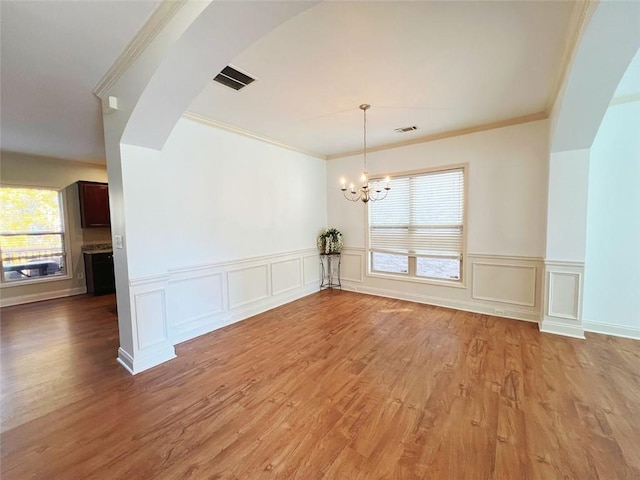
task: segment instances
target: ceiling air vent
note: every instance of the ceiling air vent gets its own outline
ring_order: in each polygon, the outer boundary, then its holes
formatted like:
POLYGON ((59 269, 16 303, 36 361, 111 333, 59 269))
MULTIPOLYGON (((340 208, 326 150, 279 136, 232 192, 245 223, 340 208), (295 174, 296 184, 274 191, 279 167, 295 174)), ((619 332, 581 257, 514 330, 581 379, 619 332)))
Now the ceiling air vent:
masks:
POLYGON ((418 127, 416 126, 411 126, 407 127, 401 128, 396 128, 395 131, 399 133, 406 133, 412 131, 417 130, 418 127))
POLYGON ((226 66, 213 80, 222 84, 235 90, 239 90, 245 87, 251 83, 255 81, 255 79, 248 75, 237 70, 230 66, 226 66))

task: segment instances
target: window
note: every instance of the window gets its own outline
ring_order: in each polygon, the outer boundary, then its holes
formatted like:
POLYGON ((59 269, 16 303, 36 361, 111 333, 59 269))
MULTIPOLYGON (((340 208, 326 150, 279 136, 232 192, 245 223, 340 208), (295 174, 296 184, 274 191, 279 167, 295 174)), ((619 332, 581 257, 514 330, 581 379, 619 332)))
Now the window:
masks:
POLYGON ((0 203, 2 211, 0 218, 0 255, 2 267, 1 282, 6 285, 66 276, 67 269, 62 202, 59 190, 21 187, 0 187, 0 203))
POLYGON ((433 279, 459 282, 462 278, 462 261, 464 241, 464 166, 449 169, 411 174, 401 174, 392 178, 390 194, 382 201, 370 203, 368 207, 369 217, 369 271, 375 273, 389 273, 414 278, 433 279))

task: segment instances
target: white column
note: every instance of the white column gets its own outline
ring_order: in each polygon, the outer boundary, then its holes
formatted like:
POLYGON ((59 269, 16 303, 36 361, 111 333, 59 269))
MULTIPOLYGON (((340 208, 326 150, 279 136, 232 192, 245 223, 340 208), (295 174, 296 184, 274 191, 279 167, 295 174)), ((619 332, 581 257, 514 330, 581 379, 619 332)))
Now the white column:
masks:
POLYGON ((544 287, 544 306, 540 331, 581 338, 585 338, 582 322, 582 300, 586 238, 589 149, 583 149, 550 154, 547 226, 547 240, 545 260, 544 287))

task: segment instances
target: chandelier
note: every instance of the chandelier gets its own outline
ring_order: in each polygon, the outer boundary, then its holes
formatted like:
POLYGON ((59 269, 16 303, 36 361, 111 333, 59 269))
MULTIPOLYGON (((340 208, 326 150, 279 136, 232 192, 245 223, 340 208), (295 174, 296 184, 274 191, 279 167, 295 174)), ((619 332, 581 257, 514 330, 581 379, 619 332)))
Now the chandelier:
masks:
POLYGON ((378 180, 372 185, 369 184, 369 177, 367 169, 366 118, 366 112, 371 106, 367 104, 363 104, 358 107, 363 111, 364 121, 364 130, 363 169, 363 173, 361 177, 362 185, 357 190, 352 182, 347 189, 345 178, 341 178, 341 190, 346 199, 354 202, 361 201, 364 203, 376 201, 384 199, 390 189, 390 180, 388 176, 384 180, 384 186, 378 180))

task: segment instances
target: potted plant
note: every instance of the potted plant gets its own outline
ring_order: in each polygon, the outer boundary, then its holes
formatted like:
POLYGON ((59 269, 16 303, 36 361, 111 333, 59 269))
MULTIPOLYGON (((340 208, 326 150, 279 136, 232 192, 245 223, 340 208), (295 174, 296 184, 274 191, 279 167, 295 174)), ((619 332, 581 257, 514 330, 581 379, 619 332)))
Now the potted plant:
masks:
POLYGON ((321 254, 329 254, 340 253, 343 247, 343 238, 341 233, 337 229, 333 228, 326 228, 317 236, 317 247, 321 254))

